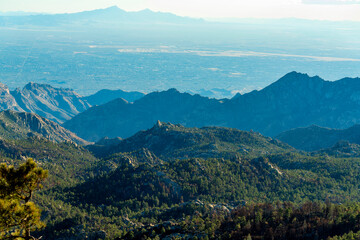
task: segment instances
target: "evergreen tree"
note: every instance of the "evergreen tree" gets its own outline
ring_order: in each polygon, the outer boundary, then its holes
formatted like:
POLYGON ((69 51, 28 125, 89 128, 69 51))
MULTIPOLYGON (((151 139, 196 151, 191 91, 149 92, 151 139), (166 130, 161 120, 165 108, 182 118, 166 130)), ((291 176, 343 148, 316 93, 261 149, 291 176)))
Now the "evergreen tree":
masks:
POLYGON ((0 165, 0 239, 26 239, 24 240, 36 239, 31 235, 31 231, 44 227, 44 223, 40 221, 41 211, 31 200, 34 192, 42 187, 43 180, 47 177, 48 173, 47 171, 37 166, 33 159, 29 159, 17 168, 3 164, 0 165))

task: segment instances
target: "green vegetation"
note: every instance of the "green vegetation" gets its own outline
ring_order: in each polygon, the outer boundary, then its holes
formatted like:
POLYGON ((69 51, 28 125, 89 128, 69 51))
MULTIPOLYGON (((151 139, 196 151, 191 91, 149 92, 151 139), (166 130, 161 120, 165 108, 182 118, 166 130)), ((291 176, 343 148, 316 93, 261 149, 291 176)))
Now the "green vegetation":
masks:
POLYGON ((37 167, 35 162, 31 159, 28 159, 25 163, 21 164, 17 169, 12 166, 8 166, 5 164, 0 164, 0 239, 21 239, 28 240, 33 239, 31 232, 39 229, 45 226, 43 222, 40 219, 40 214, 41 210, 31 201, 35 190, 42 188, 42 182, 47 176, 48 172, 39 167, 37 167))
POLYGON ((360 158, 334 157, 319 153, 308 153, 298 152, 288 146, 256 133, 223 128, 213 128, 191 129, 176 125, 162 124, 123 141, 116 146, 92 146, 88 150, 70 142, 58 143, 35 137, 19 140, 0 140, 0 156, 3 162, 19 166, 25 157, 33 157, 41 167, 48 170, 50 175, 42 191, 35 194, 34 198, 42 210, 42 221, 46 224, 46 228, 36 232, 35 237, 43 236, 44 239, 70 238, 75 239, 160 239, 167 236, 171 238, 210 239, 281 239, 279 236, 289 236, 283 239, 299 239, 303 236, 308 239, 326 239, 330 237, 337 239, 348 239, 360 230, 360 208, 357 203, 360 199, 358 188, 360 184, 360 158), (94 157, 92 151, 99 157, 94 157))
POLYGON ((358 239, 359 234, 352 232, 360 230, 360 204, 338 205, 328 203, 307 202, 298 206, 288 202, 277 202, 273 204, 268 203, 260 204, 251 204, 234 209, 231 213, 220 212, 213 209, 202 212, 197 211, 190 217, 185 217, 182 221, 174 222, 165 222, 161 224, 136 230, 127 234, 124 239, 160 239, 166 236, 178 239, 188 238, 193 239, 274 239, 284 240, 291 239, 297 240, 306 239, 310 240, 317 239, 327 239, 331 240, 346 239, 358 239))

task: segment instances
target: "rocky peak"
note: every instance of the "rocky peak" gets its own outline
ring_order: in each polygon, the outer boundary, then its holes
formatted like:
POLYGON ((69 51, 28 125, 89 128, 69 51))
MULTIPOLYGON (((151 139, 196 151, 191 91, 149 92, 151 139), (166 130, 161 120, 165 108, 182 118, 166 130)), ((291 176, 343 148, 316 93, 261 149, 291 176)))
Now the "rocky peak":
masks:
POLYGON ((158 120, 154 127, 156 128, 160 128, 162 125, 163 124, 159 121, 161 120, 158 120))
POLYGON ((270 87, 277 87, 275 88, 284 87, 288 87, 305 88, 314 89, 316 86, 321 85, 326 81, 322 79, 318 76, 311 77, 307 74, 299 73, 294 71, 287 74, 274 83, 269 86, 270 87))
POLYGON ((17 111, 23 111, 22 109, 17 103, 15 99, 11 94, 6 84, 0 83, 0 110, 5 110, 9 109, 17 111))
POLYGON ((153 132, 157 130, 162 130, 169 131, 171 129, 175 129, 175 127, 184 127, 180 124, 177 124, 175 125, 171 123, 162 122, 159 120, 157 120, 156 124, 148 131, 153 132))

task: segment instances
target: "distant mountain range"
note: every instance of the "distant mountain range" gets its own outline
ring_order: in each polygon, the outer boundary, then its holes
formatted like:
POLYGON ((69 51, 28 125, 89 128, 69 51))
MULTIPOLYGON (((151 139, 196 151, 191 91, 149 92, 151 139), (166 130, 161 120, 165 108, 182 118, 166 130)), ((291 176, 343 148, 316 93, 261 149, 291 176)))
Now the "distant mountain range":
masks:
POLYGON ((0 26, 41 26, 50 27, 69 26, 73 27, 80 26, 96 26, 100 24, 128 23, 159 24, 174 24, 197 23, 205 22, 200 19, 196 19, 185 17, 181 17, 170 13, 154 12, 148 9, 136 12, 127 12, 115 6, 104 9, 100 9, 75 13, 57 14, 35 14, 31 15, 19 14, 12 14, 16 16, 6 15, 8 16, 0 16, 0 26))
MULTIPOLYGON (((44 84, 29 83, 22 89, 17 89, 10 91, 6 85, 0 83, 0 110, 10 110, 35 113, 41 116, 59 123, 64 122, 63 126, 87 141, 96 141, 106 136, 111 138, 118 137, 124 138, 129 137, 139 131, 151 128, 157 120, 164 122, 170 122, 188 127, 221 126, 256 131, 267 136, 275 136, 290 129, 309 126, 313 124, 330 128, 347 128, 360 123, 360 78, 346 78, 333 82, 326 81, 318 77, 309 77, 308 75, 295 72, 291 72, 269 86, 259 91, 254 91, 243 95, 237 94, 231 99, 213 99, 187 93, 181 93, 175 89, 145 94, 138 92, 126 92, 119 90, 102 90, 90 96, 83 97, 70 89, 57 88, 44 84)), ((330 147, 336 143, 329 138, 319 143, 313 142, 301 146, 284 138, 278 138, 297 148, 309 150, 315 150, 325 147, 330 147)), ((335 139, 340 140, 352 140, 350 139, 335 139)), ((292 139, 301 139, 297 137, 292 139)))
POLYGON ((45 118, 40 117, 39 115, 31 113, 19 112, 8 110, 0 112, 0 138, 5 139, 25 139, 31 137, 41 137, 49 140, 54 142, 58 142, 71 141, 78 144, 85 145, 89 143, 82 139, 78 137, 73 133, 65 129, 58 124, 45 118))
POLYGON ((144 130, 150 128, 159 120, 165 122, 179 123, 187 127, 200 126, 211 126, 218 125, 219 121, 215 121, 214 118, 222 116, 213 114, 222 104, 220 100, 206 98, 199 95, 191 95, 187 93, 181 93, 174 89, 169 90, 161 92, 154 92, 146 95, 142 98, 130 104, 122 99, 116 99, 106 104, 94 107, 78 115, 69 121, 66 122, 62 125, 66 128, 76 132, 85 139, 89 139, 96 141, 105 136, 112 138, 118 136, 124 138, 129 137, 140 130, 144 130))
POLYGON ((50 120, 61 123, 86 110, 93 105, 99 105, 117 98, 123 98, 130 102, 131 102, 145 95, 139 92, 127 92, 119 90, 102 90, 92 95, 84 97, 81 96, 71 89, 55 88, 46 84, 29 83, 22 89, 18 88, 11 92, 6 85, 0 83, 0 110, 11 110, 23 112, 30 112, 35 113, 50 120))
POLYGON ((340 141, 347 141, 353 143, 360 144, 360 125, 355 125, 349 128, 345 129, 333 129, 321 127, 315 125, 311 125, 313 126, 302 128, 298 128, 286 131, 277 136, 276 138, 282 141, 287 143, 295 148, 307 151, 313 151, 332 147, 340 141))
POLYGON ((88 102, 92 106, 105 104, 106 103, 118 98, 122 98, 129 102, 132 102, 141 98, 146 95, 144 93, 138 92, 128 92, 120 90, 113 90, 103 89, 92 95, 84 97, 82 99, 88 102))
POLYGON ((123 100, 117 99, 103 105, 89 109, 66 122, 62 125, 85 139, 95 141, 105 136, 112 137, 128 137, 140 130, 151 128, 157 120, 181 124, 188 127, 219 126, 231 127, 243 130, 253 130, 268 136, 275 136, 284 131, 295 128, 308 126, 314 124, 334 128, 346 128, 360 122, 360 78, 345 78, 334 82, 326 81, 318 77, 311 77, 306 74, 291 72, 267 87, 259 91, 254 91, 243 95, 238 94, 231 99, 218 100, 185 93, 181 93, 174 89, 161 92, 153 92, 130 104, 123 100))

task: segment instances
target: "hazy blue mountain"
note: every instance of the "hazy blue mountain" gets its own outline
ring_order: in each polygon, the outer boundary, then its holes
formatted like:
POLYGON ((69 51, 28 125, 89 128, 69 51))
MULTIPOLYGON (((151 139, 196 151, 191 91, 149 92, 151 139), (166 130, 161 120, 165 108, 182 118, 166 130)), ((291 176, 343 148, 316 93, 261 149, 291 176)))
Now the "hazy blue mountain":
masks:
POLYGON ((202 22, 202 20, 185 17, 181 17, 170 13, 154 12, 148 9, 136 12, 127 12, 115 6, 104 9, 99 9, 75 13, 57 14, 16 15, 16 16, 0 16, 0 26, 37 26, 56 27, 69 25, 73 27, 80 26, 84 26, 88 27, 92 25, 97 26, 104 24, 125 23, 140 23, 149 24, 153 23, 162 24, 178 24, 202 22))
POLYGON ((217 88, 212 88, 214 89, 200 89, 195 91, 191 90, 186 91, 187 93, 194 94, 198 94, 205 97, 220 99, 226 98, 230 98, 234 97, 234 92, 229 90, 217 88))
POLYGON ((146 94, 139 92, 128 92, 120 90, 112 90, 104 89, 99 91, 92 95, 84 97, 83 99, 93 106, 97 105, 101 105, 113 100, 117 98, 122 98, 129 102, 132 102, 141 98, 146 94))
POLYGON ((174 89, 162 92, 155 92, 147 95, 131 104, 119 99, 83 112, 64 124, 65 127, 75 132, 84 139, 95 141, 105 136, 112 137, 128 137, 140 130, 148 129, 158 120, 168 122, 179 123, 187 127, 218 126, 223 126, 247 130, 253 130, 269 136, 275 136, 284 131, 294 128, 306 126, 313 124, 334 128, 346 128, 360 122, 360 78, 346 78, 333 82, 326 81, 318 77, 310 77, 306 74, 291 72, 262 90, 236 96, 229 100, 217 100, 179 92, 174 89))
POLYGON ((355 125, 349 128, 345 129, 336 129, 326 128, 314 125, 303 128, 298 128, 283 132, 284 133, 279 134, 276 138, 298 149, 309 151, 313 151, 331 147, 340 141, 347 141, 353 143, 360 144, 360 125, 355 125))
POLYGON ((58 124, 45 118, 39 116, 39 115, 33 113, 17 112, 9 110, 0 112, 0 138, 5 139, 25 139, 29 137, 37 136, 45 138, 51 141, 58 142, 71 141, 83 145, 88 144, 88 142, 78 137, 73 133, 65 129, 58 124))
POLYGON ((279 134, 280 132, 294 128, 308 126, 314 124, 327 127, 336 128, 347 128, 359 122, 360 112, 360 78, 345 78, 334 82, 326 81, 317 76, 311 78, 306 74, 291 72, 274 83, 263 89, 239 96, 224 104, 226 116, 232 115, 228 125, 242 129, 253 129, 267 135, 273 136, 279 134))
POLYGON ((216 125, 217 121, 213 120, 217 117, 212 114, 214 110, 222 105, 220 100, 206 98, 199 95, 191 95, 187 93, 181 93, 174 89, 161 92, 154 92, 146 95, 133 103, 129 103, 123 99, 117 99, 103 105, 94 107, 78 115, 71 120, 64 123, 64 127, 70 129, 76 129, 77 133, 86 139, 90 139, 96 141, 105 136, 112 138, 118 136, 123 138, 131 136, 140 130, 151 128, 158 119, 162 121, 180 123, 186 126, 196 126, 200 123, 206 123, 206 125, 216 125))

